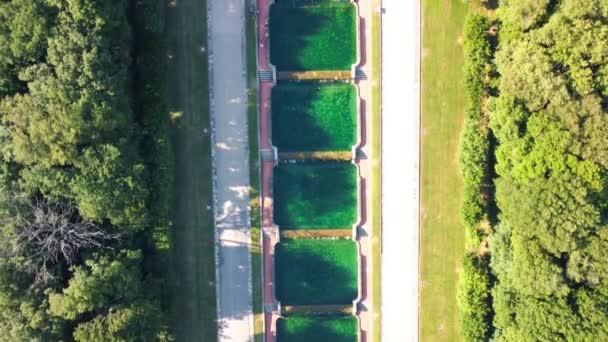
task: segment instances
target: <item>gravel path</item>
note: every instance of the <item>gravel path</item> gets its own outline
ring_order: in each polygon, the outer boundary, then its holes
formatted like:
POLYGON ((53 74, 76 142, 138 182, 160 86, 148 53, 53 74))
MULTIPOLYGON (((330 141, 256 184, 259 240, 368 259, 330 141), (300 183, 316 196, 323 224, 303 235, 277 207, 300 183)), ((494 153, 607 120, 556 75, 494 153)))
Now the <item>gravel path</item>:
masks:
POLYGON ((382 21, 382 178, 383 188, 382 219, 383 223, 382 266, 382 341, 418 341, 418 294, 419 236, 419 211, 420 101, 420 0, 383 0, 384 15, 382 21))
POLYGON ((245 0, 209 0, 208 7, 210 59, 210 102, 212 123, 214 184, 214 203, 216 230, 217 275, 218 331, 218 342, 244 342, 251 341, 253 337, 253 325, 251 283, 251 266, 249 219, 249 184, 247 118, 245 28, 245 0))

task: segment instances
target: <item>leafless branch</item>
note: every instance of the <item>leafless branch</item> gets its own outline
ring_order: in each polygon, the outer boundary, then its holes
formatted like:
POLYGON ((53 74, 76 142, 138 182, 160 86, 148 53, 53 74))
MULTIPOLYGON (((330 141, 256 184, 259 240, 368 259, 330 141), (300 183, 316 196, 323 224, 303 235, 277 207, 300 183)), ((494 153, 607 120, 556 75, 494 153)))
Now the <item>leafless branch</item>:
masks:
POLYGON ((72 206, 62 203, 50 202, 46 200, 34 200, 26 203, 25 210, 20 210, 17 214, 17 224, 14 232, 17 243, 22 253, 27 255, 30 263, 25 267, 36 274, 35 285, 46 285, 52 276, 47 266, 55 264, 62 259, 71 264, 75 262, 81 250, 89 248, 107 248, 104 242, 120 239, 120 234, 112 234, 103 230, 95 223, 81 219, 76 213, 72 206))

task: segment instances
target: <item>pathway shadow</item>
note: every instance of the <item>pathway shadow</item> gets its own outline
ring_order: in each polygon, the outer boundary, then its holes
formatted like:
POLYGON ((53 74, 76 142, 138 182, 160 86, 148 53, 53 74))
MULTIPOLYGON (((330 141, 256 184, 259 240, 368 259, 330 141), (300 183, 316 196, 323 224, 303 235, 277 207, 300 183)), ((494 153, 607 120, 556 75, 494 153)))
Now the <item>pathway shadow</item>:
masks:
POLYGON ((364 66, 367 62, 366 44, 368 39, 366 34, 367 26, 367 20, 364 18, 359 18, 359 25, 357 29, 359 33, 359 41, 360 61, 359 66, 364 66))
POLYGON ((500 4, 500 0, 487 0, 487 1, 486 5, 487 9, 492 10, 498 9, 498 8, 500 4))
MULTIPOLYGON (((247 245, 238 241, 222 240, 222 248, 218 254, 218 264, 221 265, 216 282, 218 286, 217 291, 221 305, 218 311, 220 315, 217 320, 222 323, 221 319, 230 320, 239 320, 247 318, 248 315, 252 314, 252 305, 251 298, 253 291, 250 276, 251 261, 248 257, 250 252, 247 245), (228 269, 227 265, 234 265, 228 269)), ((251 257, 255 257, 256 254, 252 253, 251 257)), ((220 332, 223 327, 219 326, 220 332)), ((260 257, 258 252, 257 257, 260 257)))

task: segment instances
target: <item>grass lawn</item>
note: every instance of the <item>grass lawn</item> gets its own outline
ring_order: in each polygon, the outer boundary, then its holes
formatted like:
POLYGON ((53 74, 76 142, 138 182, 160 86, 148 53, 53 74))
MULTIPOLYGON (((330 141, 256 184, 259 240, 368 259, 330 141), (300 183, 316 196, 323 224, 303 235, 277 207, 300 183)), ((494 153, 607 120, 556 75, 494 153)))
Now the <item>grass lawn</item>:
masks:
MULTIPOLYGON (((381 306, 382 302, 381 293, 381 235, 382 231, 381 186, 381 93, 381 82, 380 78, 381 72, 381 13, 375 12, 372 19, 371 41, 372 45, 372 110, 371 115, 372 135, 371 139, 372 145, 372 218, 372 289, 372 322, 373 326, 372 331, 371 342, 381 342, 381 306)), ((378 6, 379 0, 373 0, 373 8, 378 6)))
POLYGON ((352 226, 357 218, 358 175, 355 165, 347 162, 333 162, 331 163, 283 163, 275 167, 273 181, 274 203, 274 220, 279 227, 285 229, 327 229, 344 228, 352 226))
POLYGON ((280 318, 277 322, 277 342, 306 342, 315 341, 322 342, 326 341, 337 342, 358 342, 358 321, 356 317, 352 316, 291 316, 288 318, 280 318))
POLYGON ((460 222, 459 210, 461 193, 461 184, 456 157, 465 104, 463 92, 463 52, 460 44, 463 24, 467 11, 467 5, 462 0, 423 0, 423 20, 422 101, 422 134, 421 205, 422 209, 421 232, 420 341, 459 341, 457 294, 458 274, 464 252, 464 228, 460 222))
POLYGON ((167 6, 166 34, 169 52, 174 57, 169 60, 167 85, 170 111, 174 113, 181 113, 181 117, 174 119, 171 125, 171 133, 174 158, 174 179, 171 210, 172 230, 171 240, 172 252, 171 283, 173 292, 171 324, 177 341, 213 341, 217 339, 214 240, 214 227, 213 212, 206 210, 206 205, 212 205, 211 148, 209 137, 199 133, 205 128, 209 128, 208 93, 208 69, 206 52, 201 52, 201 46, 206 46, 207 38, 206 1, 192 0, 182 0, 175 6, 167 6))
POLYGON ((357 243, 351 240, 296 239, 280 243, 276 247, 275 267, 276 285, 275 289, 277 298, 283 305, 309 305, 332 304, 348 304, 358 296, 358 278, 357 243))
POLYGON ((259 148, 259 140, 258 103, 257 98, 258 94, 257 65, 256 25, 255 14, 249 11, 247 6, 245 6, 247 53, 248 119, 249 164, 250 184, 250 219, 251 253, 252 291, 252 306, 254 318, 254 342, 263 342, 262 271, 262 252, 261 243, 262 239, 261 224, 260 195, 260 171, 259 148))
POLYGON ((346 2, 327 2, 303 7, 293 7, 289 5, 275 4, 270 8, 270 56, 273 63, 279 71, 326 70, 350 70, 356 59, 357 44, 356 39, 356 12, 353 4, 346 2))
POLYGON ((307 151, 349 151, 356 142, 357 124, 357 96, 355 87, 351 84, 343 83, 284 82, 280 82, 272 89, 272 142, 282 152, 307 151))

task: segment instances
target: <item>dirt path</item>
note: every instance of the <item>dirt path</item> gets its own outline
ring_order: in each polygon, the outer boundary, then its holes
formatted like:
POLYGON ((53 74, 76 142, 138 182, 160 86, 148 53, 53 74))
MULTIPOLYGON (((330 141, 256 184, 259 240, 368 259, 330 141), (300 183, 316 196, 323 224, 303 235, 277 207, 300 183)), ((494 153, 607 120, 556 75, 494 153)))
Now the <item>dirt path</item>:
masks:
POLYGON ((210 136, 201 134, 204 129, 209 129, 207 69, 207 54, 202 48, 206 46, 207 36, 206 13, 206 2, 202 0, 177 0, 168 5, 166 29, 169 62, 167 83, 170 109, 175 117, 172 124, 171 133, 174 158, 174 177, 172 205, 172 268, 171 273, 173 281, 172 321, 177 341, 214 341, 217 337, 215 281, 213 213, 211 209, 212 201, 211 151, 210 136))
POLYGON ((420 124, 420 1, 383 0, 384 13, 382 20, 382 176, 383 187, 382 218, 383 223, 382 262, 382 315, 382 341, 418 341, 418 335, 419 196, 420 124))

